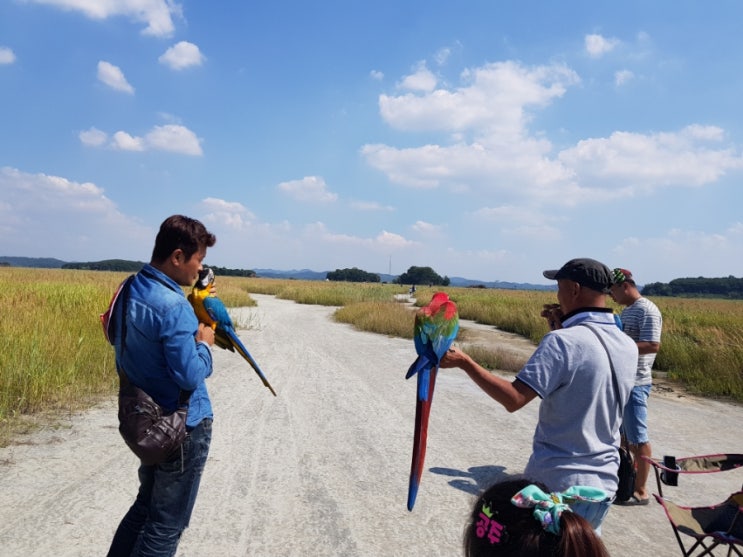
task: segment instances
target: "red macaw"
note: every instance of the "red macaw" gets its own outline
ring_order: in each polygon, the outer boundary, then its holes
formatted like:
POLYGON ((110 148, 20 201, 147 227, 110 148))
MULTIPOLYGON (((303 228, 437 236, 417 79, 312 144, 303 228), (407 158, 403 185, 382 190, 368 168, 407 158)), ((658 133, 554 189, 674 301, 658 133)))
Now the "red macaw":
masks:
POLYGON ((406 380, 417 373, 417 396, 413 451, 409 483, 407 509, 412 511, 416 498, 423 470, 426 448, 428 424, 436 377, 440 360, 452 344, 458 332, 459 322, 456 304, 443 292, 436 292, 429 304, 417 311, 414 328, 414 342, 418 356, 407 372, 406 380))
POLYGON ((215 332, 215 344, 220 347, 238 353, 248 362, 258 375, 265 386, 276 396, 275 392, 257 363, 240 340, 234 329, 233 323, 223 302, 214 294, 210 292, 215 279, 213 269, 206 267, 199 273, 199 277, 187 298, 191 304, 199 321, 211 327, 215 332))

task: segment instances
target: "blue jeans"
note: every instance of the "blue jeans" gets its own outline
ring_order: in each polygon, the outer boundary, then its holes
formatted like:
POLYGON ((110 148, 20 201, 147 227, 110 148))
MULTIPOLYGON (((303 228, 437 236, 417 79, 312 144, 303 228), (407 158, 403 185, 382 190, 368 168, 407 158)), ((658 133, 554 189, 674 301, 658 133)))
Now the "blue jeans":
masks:
POLYGON ((167 462, 152 466, 140 466, 138 472, 140 487, 135 501, 119 525, 108 553, 108 557, 171 557, 175 555, 182 532, 188 525, 199 487, 201 477, 207 458, 212 434, 211 419, 205 418, 190 432, 177 456, 167 462))

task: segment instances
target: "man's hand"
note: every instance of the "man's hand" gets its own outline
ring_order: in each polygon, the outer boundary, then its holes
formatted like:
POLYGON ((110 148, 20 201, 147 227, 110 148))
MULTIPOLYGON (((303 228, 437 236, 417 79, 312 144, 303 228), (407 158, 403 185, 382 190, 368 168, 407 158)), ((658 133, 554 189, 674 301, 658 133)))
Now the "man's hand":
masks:
POLYGON ((464 369, 468 364, 470 360, 469 356, 467 355, 458 348, 452 347, 444 354, 439 363, 439 368, 457 368, 464 369))
POLYGON ((196 341, 198 342, 202 341, 205 342, 211 346, 213 346, 215 342, 215 335, 214 331, 211 327, 206 325, 202 323, 199 323, 198 330, 195 336, 196 341))
POLYGON ((547 319, 550 330, 554 330, 562 328, 561 320, 563 316, 563 313, 561 309, 559 304, 544 304, 540 316, 541 316, 547 319))

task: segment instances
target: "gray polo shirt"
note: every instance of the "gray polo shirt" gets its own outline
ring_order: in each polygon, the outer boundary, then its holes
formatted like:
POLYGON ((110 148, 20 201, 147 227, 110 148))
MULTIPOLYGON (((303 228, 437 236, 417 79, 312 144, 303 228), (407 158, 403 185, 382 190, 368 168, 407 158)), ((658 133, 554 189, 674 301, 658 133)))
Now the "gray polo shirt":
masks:
POLYGON ((636 344, 616 326, 612 312, 595 309, 576 312, 562 323, 564 328, 547 333, 517 378, 535 391, 541 399, 538 422, 533 439, 533 451, 525 470, 525 476, 544 483, 553 491, 561 491, 575 485, 595 486, 613 494, 617 489, 618 451, 622 411, 634 384, 638 353, 636 344), (620 392, 621 402, 616 399, 607 352, 593 333, 580 323, 590 323, 604 339, 614 365, 620 392))

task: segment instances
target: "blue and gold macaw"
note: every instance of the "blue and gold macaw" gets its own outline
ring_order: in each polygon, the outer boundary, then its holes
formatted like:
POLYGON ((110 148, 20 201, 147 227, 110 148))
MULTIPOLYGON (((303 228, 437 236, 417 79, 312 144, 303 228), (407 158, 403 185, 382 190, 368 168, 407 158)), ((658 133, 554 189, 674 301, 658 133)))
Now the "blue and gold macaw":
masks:
POLYGON ((211 268, 206 267, 199 273, 199 277, 187 298, 191 304, 199 321, 211 327, 215 332, 215 343, 220 347, 238 353, 248 362, 258 375, 265 386, 276 396, 275 392, 257 363, 240 340, 236 333, 231 319, 223 302, 214 294, 210 292, 215 280, 214 273, 211 268))
POLYGON ((426 450, 428 423, 439 361, 450 347, 458 332, 459 322, 456 304, 444 292, 436 292, 428 305, 421 308, 416 315, 414 329, 414 342, 418 356, 409 369, 406 375, 406 380, 417 373, 417 396, 413 451, 410 474, 407 508, 412 511, 416 498, 423 470, 426 450))

